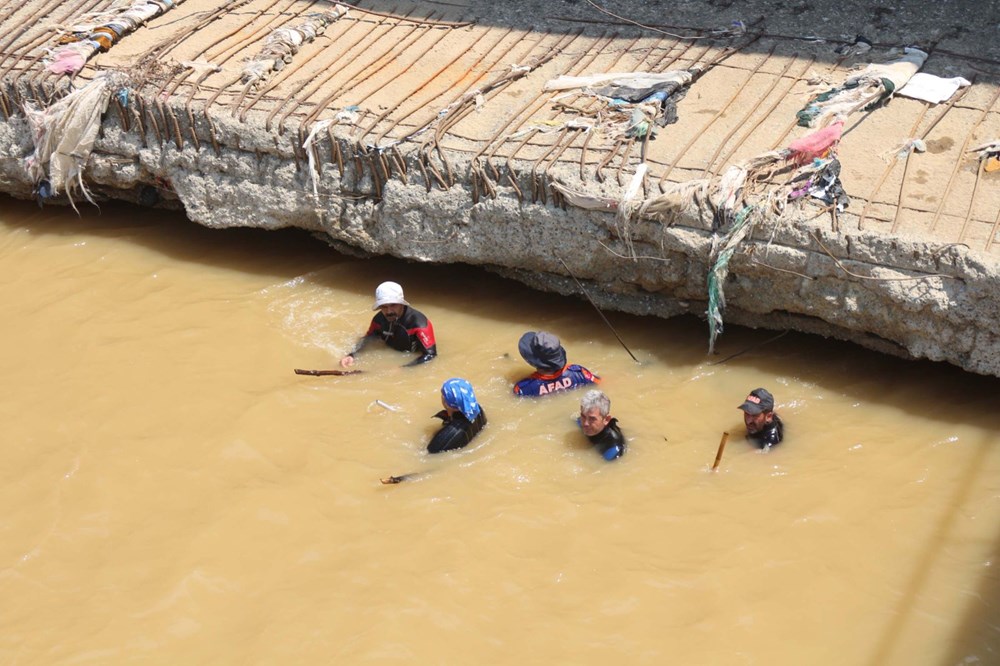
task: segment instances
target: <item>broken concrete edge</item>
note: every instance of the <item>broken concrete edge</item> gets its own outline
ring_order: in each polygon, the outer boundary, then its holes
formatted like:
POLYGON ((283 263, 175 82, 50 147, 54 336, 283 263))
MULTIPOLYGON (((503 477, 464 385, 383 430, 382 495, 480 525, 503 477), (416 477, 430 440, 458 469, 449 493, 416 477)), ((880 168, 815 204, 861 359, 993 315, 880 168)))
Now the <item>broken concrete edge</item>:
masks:
MULTIPOLYGON (((190 220, 211 228, 250 227, 276 229, 295 227, 324 234, 337 248, 426 262, 480 265, 542 290, 579 295, 559 260, 563 258, 602 308, 665 318, 687 313, 705 317, 707 277, 715 236, 705 216, 687 211, 669 225, 649 219, 633 220, 628 231, 633 259, 622 241, 614 214, 553 206, 552 202, 520 200, 513 187, 495 182, 496 198, 482 196, 474 204, 469 153, 449 152, 447 168, 457 180, 447 190, 422 174, 414 145, 400 151, 404 163, 383 180, 376 166, 352 144, 349 127, 337 127, 330 136, 354 154, 351 159, 335 160, 330 137, 323 137, 314 152, 319 178, 314 182, 301 147, 301 130, 268 131, 256 116, 242 122, 224 113, 208 115, 168 103, 157 106, 132 95, 131 122, 110 107, 85 170, 86 181, 96 195, 141 204, 183 209, 190 220)), ((775 330, 791 329, 853 342, 869 349, 905 357, 945 361, 975 373, 1000 376, 1000 342, 991 325, 1000 318, 997 266, 984 255, 961 244, 945 245, 863 231, 832 233, 827 217, 809 220, 816 206, 790 207, 756 231, 733 258, 725 287, 725 322, 775 330)), ((0 190, 18 198, 31 198, 34 185, 23 163, 33 150, 30 127, 22 114, 14 113, 0 124, 0 190)), ((517 162, 515 178, 523 195, 531 191, 530 163, 517 162)), ((560 166, 547 175, 574 185, 572 170, 560 166)), ((605 195, 619 196, 622 188, 612 179, 599 186, 605 195)))

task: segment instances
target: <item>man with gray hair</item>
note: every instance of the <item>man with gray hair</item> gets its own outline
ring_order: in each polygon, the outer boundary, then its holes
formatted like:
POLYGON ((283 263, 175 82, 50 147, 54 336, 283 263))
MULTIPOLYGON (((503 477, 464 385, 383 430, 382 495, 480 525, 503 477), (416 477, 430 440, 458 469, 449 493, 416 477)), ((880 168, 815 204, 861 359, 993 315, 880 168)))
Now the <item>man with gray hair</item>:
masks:
POLYGON ((616 418, 610 416, 610 400, 601 390, 590 390, 582 397, 580 415, 578 422, 588 440, 597 446, 605 460, 611 461, 623 455, 626 447, 624 436, 618 426, 616 418))

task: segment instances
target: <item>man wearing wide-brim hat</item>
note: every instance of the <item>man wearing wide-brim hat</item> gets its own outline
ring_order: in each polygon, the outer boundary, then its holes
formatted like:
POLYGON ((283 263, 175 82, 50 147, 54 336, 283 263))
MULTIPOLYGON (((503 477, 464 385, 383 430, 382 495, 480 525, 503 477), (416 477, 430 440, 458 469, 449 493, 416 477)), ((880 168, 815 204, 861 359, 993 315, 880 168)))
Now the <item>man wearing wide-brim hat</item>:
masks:
POLYGON ((405 299, 402 287, 396 282, 387 281, 378 286, 375 293, 376 298, 372 309, 379 311, 373 318, 367 331, 352 351, 341 359, 341 366, 346 368, 354 364, 356 355, 371 341, 380 338, 391 348, 404 352, 417 352, 422 355, 405 365, 417 365, 431 360, 437 356, 436 343, 432 324, 423 314, 411 306, 405 299))
POLYGON ((580 365, 568 364, 566 352, 557 336, 545 331, 534 332, 530 331, 523 334, 519 342, 518 348, 522 358, 537 370, 529 376, 517 382, 513 390, 516 395, 527 396, 535 396, 546 395, 600 382, 599 377, 580 365))

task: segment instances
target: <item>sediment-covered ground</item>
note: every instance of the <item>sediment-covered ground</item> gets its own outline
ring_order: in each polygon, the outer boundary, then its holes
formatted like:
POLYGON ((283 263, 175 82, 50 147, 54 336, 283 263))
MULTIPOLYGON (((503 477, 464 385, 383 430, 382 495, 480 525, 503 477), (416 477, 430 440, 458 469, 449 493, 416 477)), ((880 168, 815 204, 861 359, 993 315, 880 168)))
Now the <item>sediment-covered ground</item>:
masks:
POLYGON ((983 145, 1000 138, 1000 12, 996 3, 756 2, 531 3, 442 2, 340 4, 286 0, 139 2, 114 10, 110 1, 76 3, 33 0, 0 3, 0 189, 18 197, 85 206, 88 195, 182 209, 191 220, 210 227, 299 227, 316 231, 339 249, 429 261, 483 265, 543 289, 580 295, 575 275, 602 307, 649 315, 706 314, 718 334, 723 322, 813 332, 899 355, 947 361, 974 372, 999 376, 1000 174, 983 145), (836 90, 868 65, 900 62, 908 45, 925 52, 919 71, 972 82, 938 104, 895 95, 895 64, 866 79, 882 89, 806 126, 800 112, 821 93, 836 90), (632 76, 634 99, 628 100, 619 75, 568 88, 553 83, 560 75, 593 77, 604 73, 659 75, 652 81, 632 76))

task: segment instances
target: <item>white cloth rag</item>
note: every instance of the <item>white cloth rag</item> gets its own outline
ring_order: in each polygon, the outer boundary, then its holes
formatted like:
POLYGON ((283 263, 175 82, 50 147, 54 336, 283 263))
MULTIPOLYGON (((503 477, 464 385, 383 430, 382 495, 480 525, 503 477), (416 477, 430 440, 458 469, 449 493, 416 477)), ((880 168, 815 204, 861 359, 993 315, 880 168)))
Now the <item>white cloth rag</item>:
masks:
POLYGON ((898 90, 896 94, 936 104, 949 100, 959 88, 971 85, 970 81, 962 77, 945 78, 922 72, 918 72, 912 76, 905 86, 898 90))
POLYGON ((549 80, 543 87, 544 91, 561 90, 568 90, 607 83, 612 83, 616 85, 628 85, 639 88, 650 87, 661 83, 672 82, 682 85, 690 83, 693 77, 690 71, 684 70, 669 70, 661 73, 643 72, 622 72, 597 74, 582 76, 575 76, 561 75, 554 79, 549 80))

